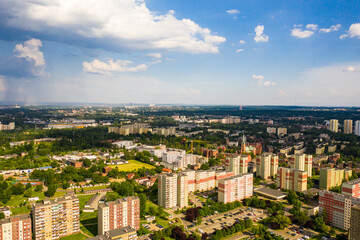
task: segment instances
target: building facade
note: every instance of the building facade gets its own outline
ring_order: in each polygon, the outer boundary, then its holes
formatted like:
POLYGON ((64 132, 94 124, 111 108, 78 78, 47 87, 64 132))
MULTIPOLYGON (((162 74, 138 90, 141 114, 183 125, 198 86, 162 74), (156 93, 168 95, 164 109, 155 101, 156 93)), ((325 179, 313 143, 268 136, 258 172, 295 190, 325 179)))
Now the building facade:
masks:
POLYGON ((360 178, 347 182, 343 183, 342 186, 342 193, 348 196, 354 197, 356 198, 360 198, 360 178))
POLYGON ((358 120, 356 121, 355 122, 355 135, 360 136, 360 121, 358 120))
POLYGON ((177 179, 178 175, 177 174, 169 173, 164 173, 166 174, 161 174, 158 179, 158 204, 164 208, 166 209, 176 207, 177 205, 177 191, 178 193, 177 186, 177 179))
POLYGON ((320 169, 320 173, 319 188, 321 189, 328 190, 333 187, 338 186, 342 184, 343 179, 347 179, 348 177, 352 176, 352 170, 348 170, 331 168, 330 167, 328 168, 322 168, 320 169))
POLYGON ((351 208, 351 215, 350 224, 349 239, 352 240, 360 240, 360 205, 356 205, 351 208))
POLYGON ((330 128, 329 130, 336 133, 338 132, 338 120, 336 119, 331 119, 330 122, 330 128))
POLYGON ((26 214, 24 215, 17 215, 6 218, 0 220, 0 240, 31 240, 32 238, 32 232, 31 219, 30 215, 26 214))
POLYGON ((312 161, 313 157, 312 155, 300 154, 295 154, 290 156, 290 168, 298 170, 305 171, 306 172, 308 177, 311 177, 312 175, 312 161))
POLYGON ((98 205, 98 234, 101 235, 108 231, 129 226, 130 227, 136 230, 140 229, 140 201, 138 197, 134 196, 131 196, 123 198, 114 201, 102 203, 98 205))
POLYGON ((250 161, 251 163, 251 156, 249 155, 242 155, 238 156, 226 157, 225 162, 225 166, 227 171, 235 172, 233 173, 236 175, 243 173, 247 173, 248 171, 248 165, 250 161))
POLYGON ((256 159, 256 176, 259 176, 265 179, 268 179, 275 176, 277 174, 278 164, 278 156, 274 154, 270 153, 263 153, 260 157, 256 159))
POLYGON ((244 173, 244 174, 237 175, 227 178, 219 180, 218 195, 218 201, 226 204, 226 203, 235 201, 239 201, 245 198, 251 197, 253 194, 253 174, 248 173, 244 173))
POLYGON ((65 196, 65 197, 52 200, 47 199, 42 201, 41 203, 35 203, 32 208, 32 219, 34 235, 34 240, 45 239, 58 239, 65 236, 80 232, 80 224, 79 217, 80 213, 79 208, 79 199, 75 196, 65 196))
POLYGON ((332 225, 341 229, 348 230, 350 229, 350 220, 352 213, 352 206, 360 204, 360 198, 356 198, 348 196, 343 194, 322 190, 319 194, 319 213, 321 214, 325 213, 327 218, 326 223, 332 225))
POLYGON ((352 134, 353 130, 353 121, 349 119, 348 120, 344 120, 344 133, 347 134, 352 134))
POLYGON ((292 190, 293 191, 298 192, 302 192, 306 190, 307 190, 307 172, 295 169, 281 167, 278 168, 277 179, 277 184, 280 189, 292 190))

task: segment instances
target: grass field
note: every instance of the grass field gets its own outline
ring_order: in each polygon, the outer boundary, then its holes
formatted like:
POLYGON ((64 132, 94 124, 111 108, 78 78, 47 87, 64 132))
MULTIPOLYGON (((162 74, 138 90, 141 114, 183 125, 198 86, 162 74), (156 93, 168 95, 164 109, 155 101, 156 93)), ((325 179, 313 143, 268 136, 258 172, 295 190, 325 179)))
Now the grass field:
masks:
MULTIPOLYGON (((92 190, 96 190, 108 188, 111 186, 109 185, 104 185, 102 186, 86 187, 83 188, 84 191, 92 190)), ((80 194, 81 194, 80 191, 79 187, 77 190, 76 188, 77 193, 80 194)))
POLYGON ((90 199, 93 195, 94 194, 90 194, 88 195, 79 195, 78 197, 79 199, 80 211, 83 207, 84 209, 84 206, 90 199))
POLYGON ((115 168, 117 167, 119 171, 121 171, 130 172, 140 168, 144 167, 148 169, 154 169, 155 167, 149 164, 140 162, 136 160, 130 160, 129 159, 128 164, 113 165, 109 165, 110 167, 115 168))
POLYGON ((90 236, 96 236, 98 232, 98 211, 93 211, 95 212, 82 212, 80 215, 80 227, 82 231, 90 236))
POLYGON ((60 238, 58 239, 61 240, 84 240, 89 238, 84 235, 80 233, 77 234, 75 234, 60 238))

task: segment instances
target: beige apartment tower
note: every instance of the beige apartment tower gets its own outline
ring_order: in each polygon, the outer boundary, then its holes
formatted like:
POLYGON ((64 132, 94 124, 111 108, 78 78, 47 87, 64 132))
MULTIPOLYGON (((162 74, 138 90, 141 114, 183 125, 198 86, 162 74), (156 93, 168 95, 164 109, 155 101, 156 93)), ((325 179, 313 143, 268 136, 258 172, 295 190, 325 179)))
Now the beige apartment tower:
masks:
POLYGON ((281 167, 278 168, 277 179, 277 184, 280 189, 292 190, 293 191, 298 192, 302 192, 306 190, 307 190, 307 172, 295 169, 281 167))
POLYGON ((32 235, 31 218, 29 214, 26 214, 22 215, 17 215, 6 218, 0 220, 0 240, 30 240, 32 239, 32 235))
POLYGON ((277 174, 278 164, 278 156, 274 154, 270 153, 263 153, 260 157, 256 159, 256 176, 259 176, 265 179, 269 179, 277 174))
POLYGON ((347 134, 352 134, 353 130, 353 121, 349 119, 348 120, 344 120, 344 133, 347 134))
POLYGON ((330 128, 329 130, 336 133, 338 132, 338 120, 336 119, 331 119, 330 122, 330 128))
POLYGON ((328 168, 322 168, 320 169, 320 173, 319 188, 321 189, 328 190, 333 187, 341 185, 343 180, 351 176, 352 176, 352 170, 348 170, 331 168, 330 167, 328 168))
POLYGON ((32 217, 34 237, 35 240, 45 240, 58 239, 65 236, 80 232, 79 211, 79 199, 75 196, 65 196, 65 197, 52 200, 48 199, 44 200, 40 203, 35 203, 32 207, 32 217))
POLYGON ((188 206, 188 177, 186 174, 180 173, 179 174, 177 180, 177 203, 178 207, 182 208, 188 206))
MULTIPOLYGON (((179 174, 168 173, 164 174, 161 174, 158 179, 158 204, 166 209, 177 207, 184 207, 188 206, 188 194, 189 190, 188 187, 189 181, 189 177, 185 174, 181 173, 179 174)), ((215 179, 214 181, 214 187, 215 185, 215 179)))
POLYGON ((290 168, 307 172, 307 176, 310 177, 312 176, 312 155, 300 154, 293 154, 295 155, 291 155, 290 162, 290 168))
POLYGON ((248 163, 251 162, 251 156, 249 155, 242 155, 238 156, 226 157, 225 164, 226 170, 229 171, 233 172, 236 175, 249 172, 248 171, 248 163))
POLYGON ((352 240, 360 240, 360 205, 356 205, 351 208, 350 229, 349 234, 349 239, 352 240))
POLYGON ((130 227, 136 230, 140 230, 140 201, 138 197, 134 196, 130 196, 128 197, 122 198, 115 201, 107 202, 98 205, 98 234, 101 235, 108 231, 125 227, 130 227))

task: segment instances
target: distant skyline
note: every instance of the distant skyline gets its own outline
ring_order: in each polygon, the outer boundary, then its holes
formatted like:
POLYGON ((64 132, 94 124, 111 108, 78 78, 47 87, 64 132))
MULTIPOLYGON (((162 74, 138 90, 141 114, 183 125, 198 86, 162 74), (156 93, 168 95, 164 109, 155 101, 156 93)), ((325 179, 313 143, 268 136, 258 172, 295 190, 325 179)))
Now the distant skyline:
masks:
POLYGON ((185 104, 194 105, 262 105, 333 106, 360 106, 360 6, 357 0, 312 1, 226 0, 222 1, 158 0, 79 0, 75 1, 57 0, 36 0, 32 1, 10 0, 0 0, 0 101, 33 104, 66 102, 118 104, 125 103, 185 104))

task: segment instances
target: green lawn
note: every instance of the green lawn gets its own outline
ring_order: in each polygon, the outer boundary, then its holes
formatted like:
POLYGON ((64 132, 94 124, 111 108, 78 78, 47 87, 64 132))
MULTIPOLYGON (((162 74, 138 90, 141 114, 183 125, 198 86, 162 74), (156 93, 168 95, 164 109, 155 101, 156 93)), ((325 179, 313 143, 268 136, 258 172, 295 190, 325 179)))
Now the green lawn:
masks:
POLYGON ((29 210, 27 206, 23 206, 21 207, 11 208, 12 215, 25 214, 32 212, 31 211, 31 210, 30 208, 29 210))
POLYGON ((80 227, 82 231, 90 236, 96 236, 98 231, 98 211, 93 211, 95 212, 82 212, 80 215, 80 227))
POLYGON ((148 169, 154 169, 155 167, 149 164, 140 162, 141 161, 134 160, 130 160, 129 159, 128 164, 113 165, 109 165, 110 167, 115 168, 117 167, 119 171, 121 171, 130 172, 138 169, 144 167, 148 169))
MULTIPOLYGON (((28 198, 27 198, 22 195, 12 195, 11 199, 5 204, 4 205, 1 201, 0 204, 0 206, 4 206, 5 205, 11 207, 17 207, 22 203, 25 201, 27 201, 28 198)), ((44 193, 42 192, 34 192, 32 197, 39 197, 39 199, 44 199, 45 197, 44 193)))
MULTIPOLYGON (((84 191, 93 190, 105 189, 110 187, 110 185, 105 185, 101 186, 87 187, 85 187, 83 189, 84 191)), ((80 190, 82 189, 80 188, 76 189, 77 193, 80 194, 81 194, 80 190)))
POLYGON ((88 237, 80 233, 78 233, 76 234, 71 235, 64 237, 58 239, 60 240, 83 240, 88 239, 88 237))
POLYGON ((83 209, 85 204, 88 202, 93 195, 94 194, 91 194, 87 195, 80 195, 78 196, 79 200, 80 209, 83 209))
POLYGON ((93 225, 81 226, 80 225, 80 229, 86 234, 90 236, 96 236, 98 233, 98 225, 96 224, 93 225))

